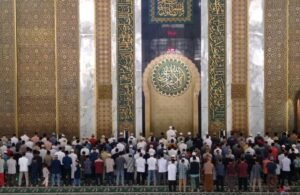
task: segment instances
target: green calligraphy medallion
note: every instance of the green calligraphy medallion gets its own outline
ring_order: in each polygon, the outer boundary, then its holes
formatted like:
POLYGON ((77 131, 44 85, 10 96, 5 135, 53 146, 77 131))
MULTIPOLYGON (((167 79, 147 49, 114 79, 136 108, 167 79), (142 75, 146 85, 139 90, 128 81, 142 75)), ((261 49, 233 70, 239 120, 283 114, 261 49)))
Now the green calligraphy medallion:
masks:
POLYGON ((192 76, 191 72, 189 68, 186 64, 181 61, 177 59, 164 59, 164 60, 155 65, 152 72, 152 83, 156 91, 163 95, 170 96, 177 96, 182 94, 187 90, 190 85, 192 80, 192 76))

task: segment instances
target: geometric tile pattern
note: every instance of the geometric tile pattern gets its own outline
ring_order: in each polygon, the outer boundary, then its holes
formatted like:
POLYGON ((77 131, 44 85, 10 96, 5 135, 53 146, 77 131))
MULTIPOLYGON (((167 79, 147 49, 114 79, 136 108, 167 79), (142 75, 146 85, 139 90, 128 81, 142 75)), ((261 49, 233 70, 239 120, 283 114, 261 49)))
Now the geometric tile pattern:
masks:
POLYGON ((235 93, 232 93, 232 130, 246 134, 248 133, 248 108, 247 103, 248 73, 248 1, 232 0, 232 91, 235 93))
POLYGON ((288 74, 287 63, 287 37, 288 39, 287 30, 287 16, 288 18, 287 8, 288 0, 266 0, 265 3, 265 72, 265 130, 275 132, 283 131, 287 130, 287 78, 288 74))
POLYGON ((110 136, 112 133, 112 95, 111 72, 111 1, 105 0, 95 0, 96 13, 95 11, 96 19, 96 72, 97 100, 97 114, 96 118, 97 130, 96 130, 98 138, 102 135, 110 136))
POLYGON ((55 80, 55 39, 54 0, 17 0, 16 9, 17 46, 18 78, 18 110, 19 134, 23 134, 25 130, 29 135, 36 131, 49 132, 54 131, 56 127, 56 106, 55 101, 56 97, 55 80))
POLYGON ((57 69, 56 67, 57 75, 57 118, 58 122, 57 126, 57 130, 65 134, 70 137, 73 136, 79 136, 79 29, 79 0, 56 0, 56 41, 57 69))
POLYGON ((10 136, 14 133, 16 133, 17 126, 16 121, 16 87, 16 71, 15 46, 15 18, 14 1, 0 1, 0 64, 0 125, 0 136, 6 135, 10 136))

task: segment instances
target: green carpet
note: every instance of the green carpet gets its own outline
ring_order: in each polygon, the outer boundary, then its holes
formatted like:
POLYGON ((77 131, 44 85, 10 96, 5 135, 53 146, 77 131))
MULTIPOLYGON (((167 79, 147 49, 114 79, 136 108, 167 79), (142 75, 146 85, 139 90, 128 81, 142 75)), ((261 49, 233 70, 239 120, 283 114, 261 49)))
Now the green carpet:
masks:
MULTIPOLYGON (((47 187, 49 188, 41 187, 27 187, 29 188, 24 187, 0 188, 0 193, 3 194, 20 194, 20 193, 29 195, 30 194, 87 194, 122 194, 126 195, 131 194, 169 194, 167 186, 156 186, 158 187, 150 186, 126 186, 122 187, 118 186, 85 186, 81 187, 47 187)), ((293 186, 290 191, 291 191, 290 195, 300 195, 300 186, 293 186)), ((228 192, 227 194, 237 195, 244 194, 262 194, 258 193, 247 192, 243 193, 239 192, 228 192)), ((201 192, 201 194, 226 194, 223 192, 217 192, 209 193, 201 192)), ((178 192, 172 194, 199 194, 199 192, 191 193, 193 192, 182 193, 178 192)), ((264 192, 263 194, 280 194, 278 193, 268 193, 264 192)))

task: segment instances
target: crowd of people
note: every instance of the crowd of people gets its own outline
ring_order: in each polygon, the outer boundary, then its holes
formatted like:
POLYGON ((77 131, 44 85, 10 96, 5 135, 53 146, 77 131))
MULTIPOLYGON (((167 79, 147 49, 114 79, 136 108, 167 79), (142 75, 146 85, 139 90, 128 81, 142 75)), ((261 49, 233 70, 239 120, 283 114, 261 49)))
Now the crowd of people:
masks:
POLYGON ((3 136, 0 143, 0 187, 29 186, 49 186, 114 185, 154 185, 168 185, 170 191, 186 191, 188 184, 191 191, 199 191, 202 184, 204 191, 224 191, 224 185, 228 191, 262 191, 262 184, 265 184, 267 191, 285 190, 284 186, 289 186, 300 179, 300 140, 295 132, 289 134, 284 132, 279 135, 275 133, 271 137, 268 132, 263 135, 257 134, 254 138, 250 135, 246 137, 241 133, 232 133, 228 136, 207 135, 204 139, 199 136, 194 136, 189 132, 185 135, 178 133, 172 125, 166 132, 157 137, 152 134, 148 137, 139 136, 137 139, 133 134, 121 133, 116 137, 109 137, 102 136, 98 139, 93 135, 89 138, 80 139, 74 136, 70 141, 63 134, 58 136, 54 133, 48 137, 46 133, 40 136, 37 132, 31 137, 25 134, 19 137, 15 135, 11 137, 3 136))

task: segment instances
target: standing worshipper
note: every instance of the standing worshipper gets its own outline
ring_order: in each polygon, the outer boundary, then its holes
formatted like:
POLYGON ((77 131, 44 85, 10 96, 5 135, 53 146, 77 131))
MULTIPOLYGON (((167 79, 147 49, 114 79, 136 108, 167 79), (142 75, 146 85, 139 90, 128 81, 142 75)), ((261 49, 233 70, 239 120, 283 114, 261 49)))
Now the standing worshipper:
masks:
POLYGON ((159 156, 158 163, 158 181, 159 185, 166 185, 166 181, 167 171, 168 162, 164 157, 163 153, 159 156))
POLYGON ((191 191, 194 192, 192 191, 197 191, 199 187, 200 168, 200 161, 198 157, 196 157, 196 153, 194 152, 193 151, 193 155, 190 159, 190 169, 191 185, 191 191))
POLYGON ((116 168, 116 185, 122 184, 120 185, 124 186, 124 166, 126 162, 124 158, 121 154, 118 154, 118 156, 115 160, 116 168))
POLYGON ((259 188, 259 192, 261 192, 262 190, 261 182, 262 184, 261 174, 262 168, 260 164, 259 163, 258 159, 256 159, 255 163, 252 167, 250 177, 250 179, 252 187, 252 192, 255 192, 256 190, 256 183, 257 183, 259 188))
POLYGON ((107 184, 109 185, 113 185, 114 168, 115 164, 113 159, 111 158, 111 154, 107 154, 107 159, 106 157, 105 161, 106 177, 105 177, 107 180, 107 184))
POLYGON ((67 151, 66 150, 65 155, 62 160, 63 164, 63 176, 64 184, 67 185, 71 185, 71 172, 72 160, 70 156, 69 157, 69 152, 67 151))
POLYGON ((103 185, 103 176, 104 162, 100 157, 99 155, 98 157, 95 161, 94 163, 95 173, 97 181, 97 185, 103 185))
POLYGON ((150 154, 150 158, 148 160, 147 158, 148 172, 148 185, 149 187, 152 180, 155 187, 156 185, 156 174, 157 164, 157 160, 158 159, 154 158, 154 154, 150 154))
POLYGON ((29 169, 28 168, 29 164, 29 160, 25 157, 25 153, 23 153, 21 159, 20 157, 18 161, 19 169, 19 187, 21 186, 22 182, 23 175, 25 175, 26 188, 27 187, 29 186, 29 178, 28 173, 29 169))
POLYGON ((79 160, 76 160, 75 165, 74 179, 73 186, 80 186, 81 171, 81 167, 80 162, 79 160))
POLYGON ((168 179, 169 191, 171 192, 175 192, 176 190, 176 179, 177 167, 175 163, 175 156, 172 156, 171 162, 168 166, 168 179))
POLYGON ((204 163, 204 168, 203 166, 204 174, 204 190, 207 192, 212 192, 213 190, 213 176, 214 166, 211 162, 211 159, 208 159, 206 163, 204 163))
POLYGON ((288 157, 288 153, 286 153, 285 152, 284 157, 281 162, 282 176, 282 180, 281 185, 284 185, 285 184, 285 180, 288 180, 288 185, 291 185, 291 179, 290 174, 291 168, 290 170, 291 165, 291 161, 288 157))
POLYGON ((273 190, 276 191, 277 179, 276 172, 277 166, 275 162, 274 161, 273 156, 272 158, 271 156, 270 161, 267 165, 268 172, 267 179, 267 183, 268 193, 270 190, 270 186, 273 187, 273 190))
POLYGON ((145 169, 146 161, 143 157, 143 155, 141 152, 140 155, 136 160, 136 164, 135 162, 137 174, 137 184, 140 185, 144 185, 145 179, 145 169))
POLYGON ((237 167, 238 169, 238 180, 239 188, 240 192, 242 190, 242 186, 243 186, 243 190, 246 191, 248 190, 247 183, 249 182, 247 181, 248 175, 248 165, 245 161, 243 157, 237 167))
POLYGON ((51 164, 51 168, 52 186, 53 186, 57 185, 59 188, 60 184, 61 170, 61 164, 59 160, 58 161, 58 157, 59 156, 55 155, 54 159, 51 164))
POLYGON ((224 183, 225 171, 225 167, 222 161, 222 159, 219 159, 219 160, 216 165, 216 175, 217 179, 216 184, 217 191, 224 191, 224 183))
POLYGON ((227 184, 229 191, 234 191, 236 180, 235 178, 237 174, 236 173, 236 167, 234 162, 231 158, 227 166, 226 172, 226 176, 227 184))
POLYGON ((38 177, 40 169, 39 168, 38 163, 36 159, 33 159, 31 164, 31 168, 30 169, 32 186, 37 186, 38 184, 38 177))
POLYGON ((129 185, 133 185, 134 184, 134 180, 135 166, 135 160, 132 154, 131 153, 127 156, 129 157, 124 160, 126 160, 126 164, 127 170, 126 168, 127 173, 127 177, 128 181, 127 181, 129 185))
POLYGON ((179 191, 182 192, 186 192, 186 186, 187 176, 188 166, 186 164, 184 159, 181 159, 180 163, 178 164, 179 180, 179 191))
POLYGON ((91 181, 92 169, 92 162, 89 157, 90 156, 86 156, 86 158, 83 164, 84 172, 85 184, 87 185, 91 185, 91 181))
POLYGON ((15 159, 14 160, 13 156, 10 156, 9 161, 8 159, 6 163, 7 167, 7 174, 8 186, 10 186, 11 187, 16 185, 15 180, 16 182, 16 169, 17 163, 15 159))

